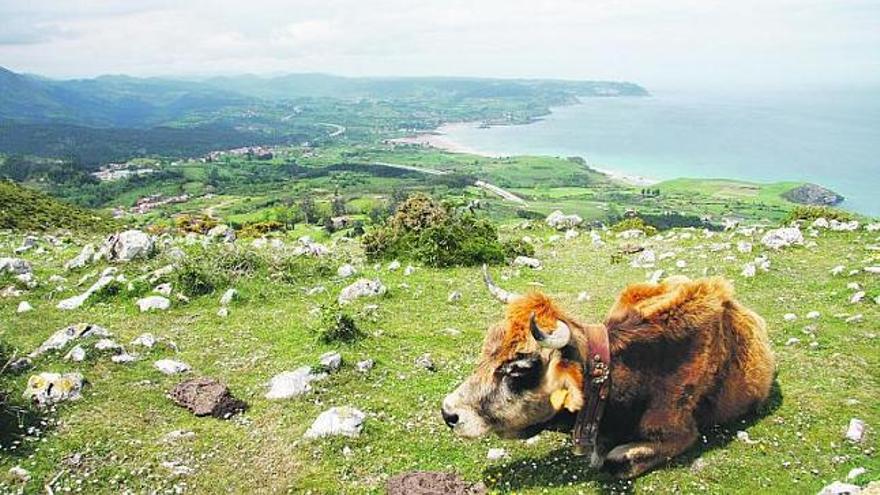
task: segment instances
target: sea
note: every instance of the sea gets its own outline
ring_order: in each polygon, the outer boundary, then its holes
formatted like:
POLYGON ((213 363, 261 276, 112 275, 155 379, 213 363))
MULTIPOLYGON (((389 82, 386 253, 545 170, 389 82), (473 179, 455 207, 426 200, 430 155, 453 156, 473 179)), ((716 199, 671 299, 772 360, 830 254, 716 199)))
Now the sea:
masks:
POLYGON ((808 181, 827 187, 846 197, 839 207, 872 216, 880 216, 880 88, 870 89, 855 89, 727 92, 664 91, 645 97, 582 98, 579 104, 553 108, 550 114, 531 124, 482 128, 478 126, 452 126, 443 130, 451 141, 473 151, 495 155, 535 155, 580 156, 597 169, 657 180, 680 178, 726 178, 757 182, 808 181))

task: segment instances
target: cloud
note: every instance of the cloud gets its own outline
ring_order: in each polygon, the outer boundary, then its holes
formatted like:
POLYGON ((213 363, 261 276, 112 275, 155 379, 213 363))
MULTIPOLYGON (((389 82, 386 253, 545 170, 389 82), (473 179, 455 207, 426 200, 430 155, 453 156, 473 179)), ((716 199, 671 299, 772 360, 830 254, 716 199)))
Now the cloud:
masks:
POLYGON ((481 0, 370 0, 247 0, 127 0, 123 2, 107 0, 36 0, 10 3, 0 0, 0 63, 14 69, 62 77, 118 73, 138 75, 191 75, 320 71, 356 75, 451 75, 627 79, 653 85, 707 84, 724 85, 818 82, 841 80, 880 81, 876 50, 880 43, 880 6, 870 0, 741 0, 735 3, 724 0, 588 0, 481 0))

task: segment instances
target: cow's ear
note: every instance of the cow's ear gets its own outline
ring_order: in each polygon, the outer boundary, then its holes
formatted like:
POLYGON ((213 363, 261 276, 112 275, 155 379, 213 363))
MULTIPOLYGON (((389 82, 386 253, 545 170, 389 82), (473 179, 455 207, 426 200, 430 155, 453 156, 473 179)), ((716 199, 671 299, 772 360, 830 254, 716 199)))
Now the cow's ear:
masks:
POLYGON ((572 412, 579 410, 584 405, 583 384, 583 373, 580 365, 575 362, 562 360, 555 363, 552 369, 553 376, 551 382, 555 388, 551 394, 551 402, 556 410, 564 408, 572 412))

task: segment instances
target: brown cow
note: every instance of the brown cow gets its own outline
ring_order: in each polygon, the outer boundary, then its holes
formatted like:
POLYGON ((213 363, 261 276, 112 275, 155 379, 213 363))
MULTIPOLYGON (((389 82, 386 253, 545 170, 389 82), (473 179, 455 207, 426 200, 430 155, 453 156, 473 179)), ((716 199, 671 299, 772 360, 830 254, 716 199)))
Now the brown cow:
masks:
POLYGON ((624 478, 637 476, 685 451, 697 440, 699 428, 728 422, 747 413, 767 399, 773 379, 774 363, 763 319, 736 301, 729 281, 718 277, 693 280, 676 276, 658 284, 646 283, 630 285, 620 295, 603 324, 585 325, 559 309, 550 298, 538 292, 521 296, 507 292, 494 284, 484 268, 485 282, 494 296, 508 304, 505 321, 490 328, 475 372, 442 402, 443 420, 460 436, 472 438, 492 432, 506 438, 523 438, 547 428, 571 428, 573 415, 585 405, 583 376, 588 332, 607 331, 610 354, 610 390, 604 415, 599 424, 597 446, 590 454, 590 464, 624 478))

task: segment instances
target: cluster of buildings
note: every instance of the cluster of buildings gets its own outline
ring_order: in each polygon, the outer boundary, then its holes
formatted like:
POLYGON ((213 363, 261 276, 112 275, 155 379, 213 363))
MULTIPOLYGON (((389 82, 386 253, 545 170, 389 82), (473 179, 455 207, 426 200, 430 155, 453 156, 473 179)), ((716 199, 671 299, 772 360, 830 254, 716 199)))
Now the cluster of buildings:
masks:
POLYGON ((252 147, 245 147, 221 151, 213 151, 204 157, 204 162, 211 162, 216 161, 225 156, 246 156, 249 158, 255 158, 259 160, 271 160, 274 156, 273 149, 261 146, 254 146, 252 147))
POLYGON ((139 176, 151 174, 157 172, 152 168, 132 168, 132 165, 128 163, 110 163, 100 168, 98 171, 91 173, 91 175, 101 181, 116 181, 134 176, 139 176))
MULTIPOLYGON (((176 196, 165 197, 163 194, 155 194, 144 197, 138 199, 135 204, 130 210, 130 214, 140 215, 145 214, 158 207, 170 204, 181 203, 188 201, 191 197, 187 194, 183 194, 176 196)), ((124 216, 127 212, 122 208, 115 208, 113 214, 114 219, 124 216)))

